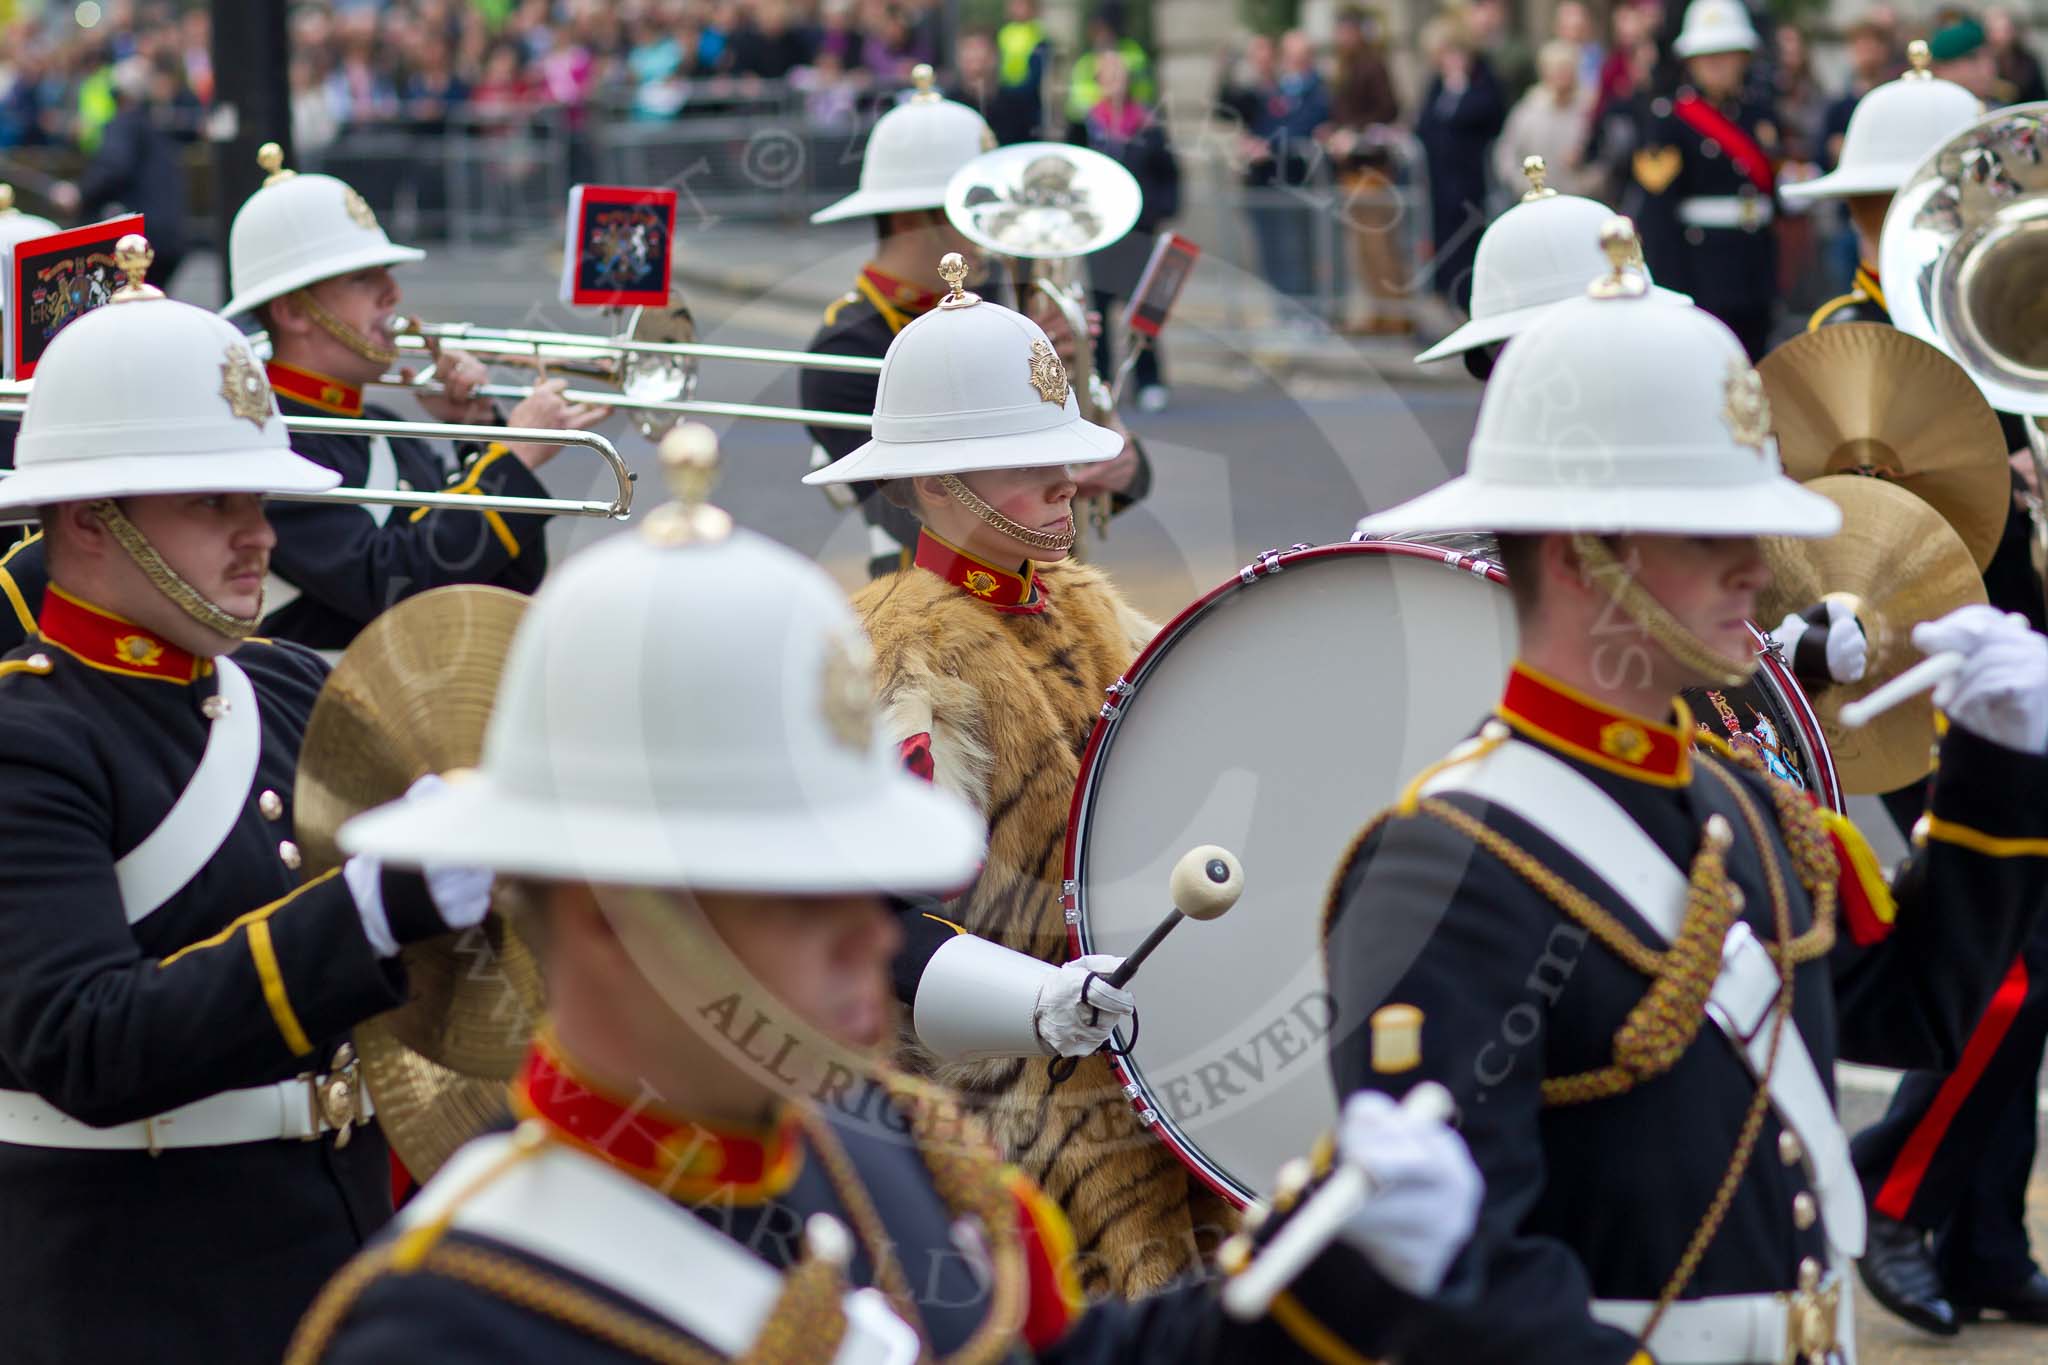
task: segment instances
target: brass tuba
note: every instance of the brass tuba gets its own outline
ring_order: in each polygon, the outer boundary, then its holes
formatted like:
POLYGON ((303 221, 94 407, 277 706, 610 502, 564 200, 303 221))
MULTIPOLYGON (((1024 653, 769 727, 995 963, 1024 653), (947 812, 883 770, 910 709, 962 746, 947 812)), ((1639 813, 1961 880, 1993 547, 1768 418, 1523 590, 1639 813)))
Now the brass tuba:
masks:
MULTIPOLYGON (((1094 151, 1061 143, 1031 142, 996 148, 963 165, 948 182, 943 210, 951 224, 977 246, 994 256, 1027 263, 1016 289, 1019 308, 1033 291, 1056 305, 1075 342, 1075 366, 1086 376, 1074 376, 1076 392, 1084 394, 1083 415, 1096 422, 1108 418, 1116 406, 1111 390, 1096 372, 1093 343, 1089 335, 1087 294, 1076 263, 1124 238, 1135 226, 1144 200, 1135 177, 1114 159, 1094 151)), ((1090 499, 1084 514, 1100 536, 1106 534, 1109 511, 1106 498, 1090 499)))
POLYGON ((1878 264, 1894 326, 1945 351, 1962 366, 1994 408, 2023 415, 2037 488, 2028 497, 2037 569, 2048 556, 2048 515, 2040 493, 2048 487, 2048 439, 2039 420, 2048 413, 2048 163, 2048 101, 2000 108, 1953 137, 1925 159, 1895 195, 1882 229, 1878 264))

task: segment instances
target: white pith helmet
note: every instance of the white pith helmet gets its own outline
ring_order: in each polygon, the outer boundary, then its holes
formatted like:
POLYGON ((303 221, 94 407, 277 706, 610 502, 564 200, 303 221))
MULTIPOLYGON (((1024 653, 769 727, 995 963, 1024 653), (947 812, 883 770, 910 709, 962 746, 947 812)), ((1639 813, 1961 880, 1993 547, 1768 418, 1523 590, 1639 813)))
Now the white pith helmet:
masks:
POLYGON ((1685 12, 1679 34, 1673 44, 1673 53, 1681 59, 1730 51, 1755 52, 1760 44, 1746 6, 1739 0, 1693 0, 1685 12))
MULTIPOLYGON (((1469 321, 1415 357, 1418 364, 1430 363, 1515 336, 1560 303, 1584 296, 1587 283, 1607 269, 1598 244, 1600 227, 1614 217, 1614 211, 1592 199, 1560 194, 1542 187, 1543 158, 1529 157, 1524 160, 1524 174, 1531 178, 1532 189, 1488 226, 1476 247, 1469 321)), ((1669 302, 1690 303, 1690 296, 1653 286, 1652 294, 1669 302)), ((1634 267, 1647 281, 1651 272, 1639 261, 1634 267)))
POLYGON ((812 215, 811 222, 820 224, 885 213, 942 208, 949 179, 961 166, 997 145, 992 131, 979 113, 966 105, 941 98, 934 88, 931 67, 922 64, 913 70, 917 93, 882 115, 874 124, 864 150, 858 190, 812 215))
POLYGON ((1615 266, 1584 298, 1558 306, 1507 349, 1484 391, 1466 473, 1413 500, 1360 520, 1359 531, 1380 536, 1442 531, 1634 533, 1675 535, 1822 537, 1839 529, 1837 506, 1782 475, 1761 380, 1731 330, 1703 310, 1656 301, 1621 263, 1635 243, 1626 219, 1612 219, 1601 240, 1615 266))
POLYGON ((166 298, 139 282, 149 260, 143 239, 130 235, 119 243, 122 262, 135 284, 68 325, 52 340, 37 367, 15 449, 15 472, 0 480, 0 507, 14 508, 164 493, 280 493, 323 490, 338 485, 340 474, 294 454, 263 368, 236 327, 210 312, 166 298))
POLYGON ((1857 102, 1844 135, 1838 164, 1833 171, 1811 180, 1783 185, 1780 196, 1794 202, 1868 194, 1891 194, 1899 189, 1930 153, 1983 116, 1984 104, 1963 85, 1932 77, 1927 43, 1917 40, 1908 46, 1913 69, 1899 78, 1874 87, 1857 102))
POLYGON ((959 256, 949 253, 941 267, 953 289, 939 305, 906 326, 889 345, 880 377, 871 439, 834 463, 805 475, 804 483, 814 485, 1001 469, 1088 464, 1115 458, 1125 445, 1122 435, 1083 419, 1066 372, 1046 334, 1028 317, 959 289, 967 268, 959 256))
POLYGON ((314 283, 370 267, 415 263, 425 259, 424 251, 390 242, 363 196, 335 177, 282 170, 282 150, 272 142, 259 150, 259 162, 270 174, 264 185, 241 206, 232 222, 228 256, 232 297, 221 314, 231 318, 314 283))
MULTIPOLYGON (((14 207, 14 192, 10 185, 0 184, 0 248, 13 246, 21 242, 56 233, 62 230, 57 224, 45 218, 24 212, 14 207)), ((0 308, 5 304, 6 282, 4 277, 0 277, 0 308)))
POLYGON ((702 505, 717 445, 707 428, 690 425, 664 439, 663 456, 681 495, 648 518, 639 534, 616 536, 577 554, 549 574, 514 636, 477 771, 435 793, 371 811, 342 826, 340 845, 403 865, 455 863, 548 880, 788 894, 952 892, 971 879, 984 851, 984 822, 964 801, 906 772, 877 721, 867 640, 843 593, 818 566, 702 505))

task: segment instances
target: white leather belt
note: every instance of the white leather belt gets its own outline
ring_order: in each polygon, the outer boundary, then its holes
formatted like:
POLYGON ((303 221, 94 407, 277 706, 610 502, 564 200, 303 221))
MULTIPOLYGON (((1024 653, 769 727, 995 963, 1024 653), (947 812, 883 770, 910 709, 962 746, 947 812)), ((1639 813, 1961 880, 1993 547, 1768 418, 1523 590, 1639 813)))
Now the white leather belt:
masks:
POLYGON ((360 1126, 375 1110, 353 1070, 345 1074, 303 1078, 223 1092, 149 1118, 105 1127, 83 1124, 32 1093, 0 1090, 0 1145, 80 1150, 133 1150, 154 1153, 170 1149, 212 1147, 278 1140, 310 1140, 349 1125, 360 1126), (344 1111, 337 1086, 347 1087, 350 1107, 344 1111))
POLYGON ((1771 200, 1763 196, 1732 195, 1728 196, 1698 196, 1681 200, 1677 207, 1677 215, 1681 223, 1693 227, 1754 231, 1771 223, 1774 217, 1774 207, 1771 200))
MULTIPOLYGON (((1853 1347, 1844 1337, 1826 1345, 1826 1338, 1806 1335, 1822 1326, 1811 1314, 1848 1303, 1846 1280, 1837 1272, 1823 1285, 1819 1294, 1763 1293, 1684 1299, 1671 1303, 1644 1346, 1660 1365, 1780 1365, 1788 1361, 1853 1361, 1853 1347), (1842 1304, 1838 1305, 1830 1297, 1839 1290, 1842 1304), (1803 1353, 1811 1342, 1813 1354, 1803 1353)), ((1596 1320, 1640 1338, 1656 1305, 1642 1300, 1594 1300, 1591 1312, 1596 1320)))

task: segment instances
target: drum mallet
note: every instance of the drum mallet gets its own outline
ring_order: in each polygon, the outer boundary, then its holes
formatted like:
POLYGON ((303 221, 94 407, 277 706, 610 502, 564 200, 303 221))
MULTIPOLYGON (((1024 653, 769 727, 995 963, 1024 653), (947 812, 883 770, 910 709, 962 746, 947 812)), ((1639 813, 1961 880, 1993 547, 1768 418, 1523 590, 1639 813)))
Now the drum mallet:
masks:
POLYGON ((1961 668, 1965 656, 1957 651, 1941 651, 1930 656, 1869 693, 1862 699, 1844 704, 1839 711, 1839 720, 1847 728, 1859 728, 1879 714, 1938 684, 1961 668))
MULTIPOLYGON (((1370 1176, 1354 1164, 1342 1163, 1242 1271, 1225 1282, 1220 1296, 1225 1312, 1238 1321, 1252 1321, 1264 1315, 1270 1305, 1334 1239, 1344 1224, 1373 1197, 1370 1176)), ((1402 1111, 1427 1121, 1448 1122, 1456 1108, 1448 1089, 1433 1081, 1423 1081, 1410 1090, 1401 1102, 1402 1111)))
MULTIPOLYGON (((1120 989, 1132 979, 1141 964, 1185 918, 1206 922, 1220 917, 1235 905, 1243 889, 1243 871, 1236 857, 1218 845, 1201 845, 1190 850, 1177 861, 1169 877, 1169 895, 1175 906, 1111 975, 1102 978, 1109 987, 1120 989)), ((1061 1057, 1050 1060, 1049 1075, 1055 1083, 1065 1080, 1077 1066, 1079 1058, 1061 1057)))

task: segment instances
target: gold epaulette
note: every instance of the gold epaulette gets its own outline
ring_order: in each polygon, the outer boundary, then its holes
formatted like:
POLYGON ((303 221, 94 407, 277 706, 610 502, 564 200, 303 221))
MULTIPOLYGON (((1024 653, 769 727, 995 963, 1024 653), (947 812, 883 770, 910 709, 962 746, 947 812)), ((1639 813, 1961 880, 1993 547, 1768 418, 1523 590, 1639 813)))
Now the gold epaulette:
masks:
POLYGON ((860 302, 860 295, 854 291, 850 291, 829 303, 823 315, 823 325, 828 327, 835 325, 840 314, 846 306, 860 302))

